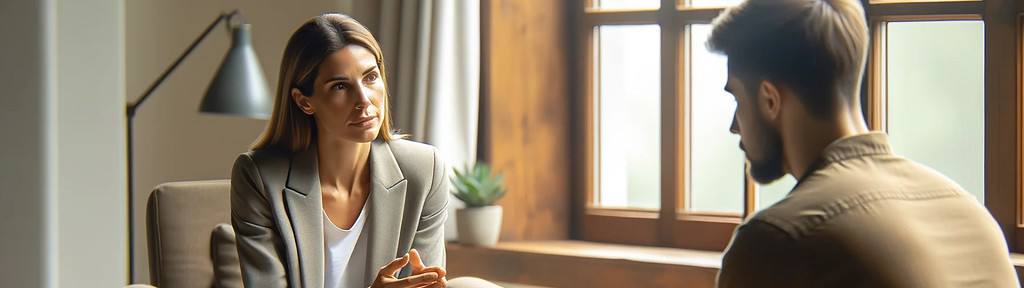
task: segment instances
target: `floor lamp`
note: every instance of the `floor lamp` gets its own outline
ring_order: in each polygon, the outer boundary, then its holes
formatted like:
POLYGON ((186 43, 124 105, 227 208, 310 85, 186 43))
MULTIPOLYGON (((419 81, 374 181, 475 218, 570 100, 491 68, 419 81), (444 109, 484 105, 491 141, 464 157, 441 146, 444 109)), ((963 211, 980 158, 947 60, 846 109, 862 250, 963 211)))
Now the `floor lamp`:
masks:
POLYGON ((199 108, 199 112, 264 119, 268 118, 272 107, 270 95, 263 73, 251 44, 251 26, 245 23, 237 9, 236 10, 229 13, 221 13, 184 52, 174 63, 163 72, 155 82, 151 84, 138 100, 127 104, 126 114, 127 136, 127 198, 129 258, 129 278, 131 283, 135 283, 134 252, 134 210, 133 133, 133 119, 138 109, 153 93, 157 88, 212 31, 222 21, 232 33, 232 42, 230 48, 208 88, 199 108), (240 23, 232 24, 237 16, 240 23))

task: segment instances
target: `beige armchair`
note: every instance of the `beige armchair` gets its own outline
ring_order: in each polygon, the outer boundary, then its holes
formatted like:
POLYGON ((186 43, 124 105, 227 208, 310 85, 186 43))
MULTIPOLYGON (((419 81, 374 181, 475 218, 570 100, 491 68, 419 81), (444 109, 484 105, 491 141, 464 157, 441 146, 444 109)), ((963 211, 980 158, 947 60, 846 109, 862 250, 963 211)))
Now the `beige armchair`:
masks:
MULTIPOLYGON (((151 284, 161 288, 190 287, 242 287, 239 279, 217 278, 214 267, 214 245, 210 245, 214 237, 215 226, 230 223, 230 182, 226 180, 175 182, 162 184, 156 187, 149 197, 147 211, 147 227, 151 284)), ((219 252, 234 252, 223 259, 233 257, 237 264, 237 251, 221 251, 219 252)), ((240 271, 234 273, 235 277, 240 276, 240 271)))

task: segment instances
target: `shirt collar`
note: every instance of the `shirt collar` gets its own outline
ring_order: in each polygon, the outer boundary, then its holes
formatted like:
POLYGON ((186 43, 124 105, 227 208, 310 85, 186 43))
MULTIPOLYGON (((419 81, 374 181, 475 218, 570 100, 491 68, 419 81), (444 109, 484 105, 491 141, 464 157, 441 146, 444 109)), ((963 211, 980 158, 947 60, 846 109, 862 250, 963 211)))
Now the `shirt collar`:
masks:
POLYGON ((889 143, 888 136, 882 132, 868 132, 870 133, 860 134, 839 139, 834 141, 823 150, 822 155, 822 166, 848 159, 874 155, 892 154, 889 143))
POLYGON ((837 139, 823 149, 821 155, 798 180, 797 186, 816 171, 833 163, 839 162, 848 159, 874 155, 892 154, 887 135, 883 132, 867 132, 869 133, 860 134, 837 139))

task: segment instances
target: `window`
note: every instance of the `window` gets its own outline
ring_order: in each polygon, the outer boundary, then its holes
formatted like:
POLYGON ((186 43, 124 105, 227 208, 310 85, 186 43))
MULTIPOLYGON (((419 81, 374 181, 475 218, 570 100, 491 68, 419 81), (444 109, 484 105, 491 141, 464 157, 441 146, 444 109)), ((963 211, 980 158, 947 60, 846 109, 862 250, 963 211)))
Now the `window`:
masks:
POLYGON ((735 103, 723 90, 726 74, 724 57, 710 52, 704 46, 710 31, 710 21, 728 5, 739 3, 734 0, 693 0, 686 3, 669 1, 620 1, 590 0, 582 4, 581 46, 585 51, 581 60, 586 84, 581 102, 585 108, 580 122, 585 135, 583 145, 584 178, 578 224, 581 238, 587 240, 707 249, 722 249, 743 215, 755 209, 750 197, 756 188, 750 185, 745 174, 743 153, 737 148, 739 138, 728 131, 735 103))
POLYGON ((660 95, 659 90, 660 74, 658 61, 660 33, 658 25, 605 25, 594 28, 597 51, 595 59, 597 92, 594 108, 596 129, 595 146, 597 152, 596 189, 595 205, 601 207, 629 208, 657 210, 660 205, 659 183, 660 155, 658 141, 643 141, 643 139, 660 139, 660 95))
POLYGON ((706 40, 710 35, 712 26, 708 24, 688 25, 687 44, 683 49, 688 52, 688 71, 689 79, 684 86, 689 88, 684 98, 689 104, 683 114, 688 121, 681 132, 687 135, 684 147, 688 147, 684 171, 689 171, 684 183, 685 204, 682 208, 683 212, 706 213, 724 213, 739 215, 744 211, 744 194, 739 192, 745 190, 744 163, 744 155, 738 147, 740 137, 731 133, 732 112, 736 107, 736 103, 723 88, 727 80, 726 57, 713 53, 706 48, 706 40))
MULTIPOLYGON (((690 0, 634 1, 584 0, 578 5, 580 65, 584 85, 579 89, 581 145, 582 176, 574 225, 581 240, 713 250, 723 250, 741 219, 784 198, 797 181, 789 176, 767 185, 756 184, 745 173, 745 158, 738 148, 739 137, 728 132, 735 103, 723 90, 726 78, 726 58, 706 50, 705 42, 711 31, 711 21, 728 6, 742 2, 737 0, 690 0)), ((1002 226, 1012 244, 1024 234, 1024 222, 1021 165, 1024 152, 1019 111, 1024 110, 1024 92, 1016 91, 1021 75, 1016 70, 1021 47, 993 46, 993 37, 1024 39, 1024 29, 1005 23, 1017 23, 1017 9, 1005 11, 1008 1, 960 1, 870 0, 865 8, 871 31, 871 48, 862 97, 870 128, 888 132, 895 152, 939 170, 965 187, 990 209, 1002 226)), ((1005 40, 998 45, 1018 45, 1005 40)))
POLYGON ((899 154, 938 170, 975 195, 980 203, 984 200, 984 53, 983 22, 976 20, 963 21, 939 21, 891 22, 884 25, 886 62, 884 102, 885 107, 883 128, 889 135, 893 150, 899 154))

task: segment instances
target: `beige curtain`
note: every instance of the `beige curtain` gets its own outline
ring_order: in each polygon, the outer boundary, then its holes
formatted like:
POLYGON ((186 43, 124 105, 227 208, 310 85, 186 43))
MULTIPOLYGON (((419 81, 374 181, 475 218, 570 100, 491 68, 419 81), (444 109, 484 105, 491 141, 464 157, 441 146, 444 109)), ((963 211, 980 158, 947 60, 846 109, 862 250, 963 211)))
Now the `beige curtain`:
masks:
MULTIPOLYGON (((371 29, 381 44, 385 54, 394 121, 399 130, 410 135, 413 140, 432 144, 440 149, 449 166, 461 168, 471 164, 476 160, 478 123, 480 64, 480 0, 358 0, 354 4, 355 16, 371 29)), ((455 237, 454 211, 449 211, 449 222, 445 224, 447 238, 455 237)), ((452 209, 462 206, 453 196, 452 209)))

